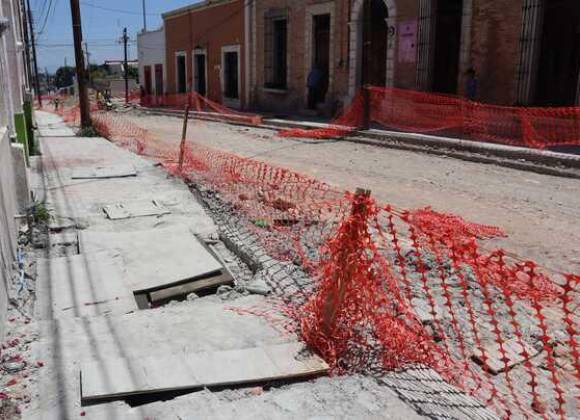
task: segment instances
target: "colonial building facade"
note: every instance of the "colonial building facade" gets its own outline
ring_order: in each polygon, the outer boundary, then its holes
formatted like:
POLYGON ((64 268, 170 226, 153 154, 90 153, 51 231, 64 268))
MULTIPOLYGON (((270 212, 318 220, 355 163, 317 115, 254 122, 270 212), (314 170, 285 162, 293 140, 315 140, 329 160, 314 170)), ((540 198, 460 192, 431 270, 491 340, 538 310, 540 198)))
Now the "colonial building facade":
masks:
POLYGON ((212 99, 273 112, 299 112, 308 106, 308 76, 315 67, 322 75, 321 91, 317 99, 317 109, 331 115, 347 104, 364 84, 387 86, 464 96, 468 71, 473 69, 477 79, 476 100, 502 105, 555 106, 574 105, 580 103, 580 0, 213 0, 164 14, 166 30, 167 89, 170 93, 194 90, 206 93, 212 99))
POLYGON ((181 93, 196 91, 212 100, 236 108, 248 107, 245 99, 246 87, 244 83, 245 71, 244 18, 244 0, 208 0, 183 8, 163 14, 165 30, 167 79, 167 91, 171 93, 181 93))

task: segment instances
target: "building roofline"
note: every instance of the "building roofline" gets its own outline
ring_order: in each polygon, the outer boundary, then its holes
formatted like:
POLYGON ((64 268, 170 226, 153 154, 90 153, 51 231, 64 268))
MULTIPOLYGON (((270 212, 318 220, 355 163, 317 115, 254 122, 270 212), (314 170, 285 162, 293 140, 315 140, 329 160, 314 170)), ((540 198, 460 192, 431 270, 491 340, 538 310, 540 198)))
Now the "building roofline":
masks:
POLYGON ((164 29, 164 25, 160 25, 162 26, 158 28, 153 30, 148 30, 144 31, 142 30, 136 34, 139 35, 137 36, 144 35, 152 33, 162 32, 165 28, 164 29))
POLYGON ((187 13, 191 12, 195 12, 214 7, 236 2, 241 0, 206 0, 194 4, 173 10, 162 14, 163 20, 175 18, 187 13))

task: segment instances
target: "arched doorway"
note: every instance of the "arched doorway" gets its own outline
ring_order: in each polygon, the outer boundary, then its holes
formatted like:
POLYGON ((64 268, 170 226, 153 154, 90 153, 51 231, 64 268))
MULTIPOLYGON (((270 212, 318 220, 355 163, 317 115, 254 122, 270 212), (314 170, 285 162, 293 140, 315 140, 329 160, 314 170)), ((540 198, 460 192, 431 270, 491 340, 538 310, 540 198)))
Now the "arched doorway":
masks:
POLYGON ((352 98, 363 84, 370 84, 382 86, 392 86, 394 77, 394 23, 396 19, 396 8, 394 0, 355 0, 351 13, 350 32, 349 94, 352 98))

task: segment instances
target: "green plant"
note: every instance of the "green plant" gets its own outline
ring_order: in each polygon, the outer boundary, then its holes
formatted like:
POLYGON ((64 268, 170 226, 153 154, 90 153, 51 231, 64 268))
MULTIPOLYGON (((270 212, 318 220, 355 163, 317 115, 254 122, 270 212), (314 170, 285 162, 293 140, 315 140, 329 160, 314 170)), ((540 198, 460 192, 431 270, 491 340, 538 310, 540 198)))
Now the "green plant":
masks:
POLYGON ((100 137, 100 135, 98 131, 92 126, 88 127, 82 128, 81 129, 77 131, 76 136, 79 137, 100 137))
POLYGON ((51 220, 53 216, 51 215, 50 210, 43 204, 45 203, 37 202, 35 203, 34 203, 32 208, 33 212, 34 219, 36 223, 47 223, 51 220))

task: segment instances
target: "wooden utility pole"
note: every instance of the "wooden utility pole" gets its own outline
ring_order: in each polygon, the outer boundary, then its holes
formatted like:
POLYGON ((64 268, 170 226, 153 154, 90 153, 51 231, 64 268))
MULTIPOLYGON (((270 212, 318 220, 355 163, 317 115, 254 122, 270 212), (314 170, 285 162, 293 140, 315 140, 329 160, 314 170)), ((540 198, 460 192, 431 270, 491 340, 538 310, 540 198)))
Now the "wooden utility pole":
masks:
POLYGON ((84 46, 86 57, 86 61, 87 61, 86 65, 87 71, 87 78, 89 87, 91 87, 92 83, 91 82, 91 78, 90 59, 90 54, 88 48, 88 43, 86 42, 84 42, 84 46))
POLYGON ((128 44, 127 28, 124 28, 123 33, 124 55, 124 69, 125 91, 125 103, 128 104, 129 102, 129 92, 128 69, 128 61, 127 42, 128 44))
POLYGON ((81 13, 79 4, 79 0, 70 0, 73 30, 75 55, 76 69, 77 78, 79 93, 79 103, 81 122, 81 128, 87 128, 91 126, 91 122, 88 97, 87 91, 84 58, 84 54, 82 46, 82 34, 81 13))
POLYGON ((21 0, 20 5, 22 11, 21 15, 23 31, 24 42, 26 47, 25 50, 25 63, 27 75, 28 88, 30 89, 33 85, 33 79, 31 67, 31 61, 29 33, 27 13, 27 9, 25 1, 21 0))
POLYGON ((50 79, 48 70, 45 66, 45 77, 47 93, 48 94, 50 90, 50 79))
POLYGON ((36 50, 34 29, 33 16, 32 11, 30 7, 30 2, 31 1, 27 0, 27 6, 29 29, 30 33, 32 50, 34 67, 34 82, 38 103, 42 109, 42 101, 40 89, 38 70, 36 50))

